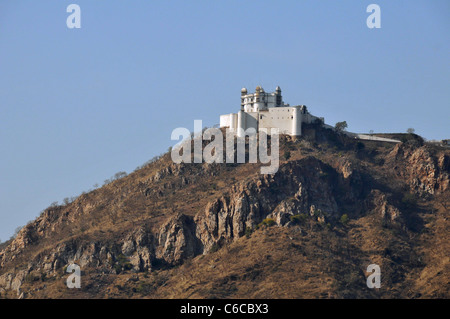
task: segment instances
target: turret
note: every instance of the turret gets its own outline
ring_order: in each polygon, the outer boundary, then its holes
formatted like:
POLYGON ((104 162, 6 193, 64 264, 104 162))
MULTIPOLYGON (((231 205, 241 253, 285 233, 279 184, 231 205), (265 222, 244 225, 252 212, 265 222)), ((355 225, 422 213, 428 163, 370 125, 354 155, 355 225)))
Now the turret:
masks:
POLYGON ((245 87, 241 89, 241 110, 245 109, 244 108, 244 96, 247 95, 247 90, 245 87))
POLYGON ((282 99, 281 88, 278 86, 277 85, 275 92, 276 97, 275 106, 278 107, 282 106, 282 99))
POLYGON ((238 112, 237 121, 237 135, 238 137, 242 137, 244 136, 244 132, 246 129, 246 121, 245 114, 242 110, 238 112))
POLYGON ((302 119, 302 115, 301 111, 300 106, 294 106, 293 109, 293 117, 292 122, 291 135, 294 136, 300 136, 301 134, 302 119))
POLYGON ((254 111, 258 111, 263 109, 264 107, 264 101, 263 103, 264 95, 264 90, 261 86, 257 86, 255 92, 255 96, 254 111))

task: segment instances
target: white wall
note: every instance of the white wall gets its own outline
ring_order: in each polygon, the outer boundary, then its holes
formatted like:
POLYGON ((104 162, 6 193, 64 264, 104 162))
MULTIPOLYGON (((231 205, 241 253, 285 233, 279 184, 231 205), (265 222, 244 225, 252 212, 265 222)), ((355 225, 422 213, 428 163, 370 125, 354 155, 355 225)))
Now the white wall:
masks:
POLYGON ((237 126, 237 114, 233 113, 229 114, 223 115, 220 115, 220 124, 219 122, 220 127, 230 127, 228 128, 235 129, 237 126))
POLYGON ((280 134, 292 134, 293 110, 293 108, 287 107, 280 107, 276 108, 272 108, 267 111, 260 112, 259 115, 260 116, 259 123, 259 128, 270 128, 275 127, 280 129, 280 134))
POLYGON ((246 126, 244 129, 245 130, 249 128, 255 128, 255 130, 258 130, 258 112, 247 112, 249 113, 244 113, 246 118, 245 120, 246 126))
POLYGON ((219 122, 220 127, 230 127, 231 123, 231 115, 233 114, 227 114, 225 115, 220 115, 220 124, 219 122))

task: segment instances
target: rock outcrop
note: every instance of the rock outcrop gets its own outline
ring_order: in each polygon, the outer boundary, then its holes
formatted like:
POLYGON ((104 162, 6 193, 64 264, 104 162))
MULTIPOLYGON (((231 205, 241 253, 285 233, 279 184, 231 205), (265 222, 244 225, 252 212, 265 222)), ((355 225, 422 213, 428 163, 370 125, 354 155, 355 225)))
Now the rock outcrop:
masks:
POLYGON ((439 153, 435 156, 427 146, 415 147, 401 143, 395 146, 388 157, 387 164, 391 165, 396 174, 408 180, 411 191, 420 195, 427 194, 438 194, 446 191, 449 187, 450 181, 449 177, 450 173, 450 160, 448 154, 439 153))

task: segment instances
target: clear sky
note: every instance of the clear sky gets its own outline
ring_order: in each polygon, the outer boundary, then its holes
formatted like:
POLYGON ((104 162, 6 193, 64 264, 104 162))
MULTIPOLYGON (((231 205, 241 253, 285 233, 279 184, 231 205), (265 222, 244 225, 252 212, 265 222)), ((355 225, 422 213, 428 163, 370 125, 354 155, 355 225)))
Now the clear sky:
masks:
POLYGON ((286 104, 306 104, 313 115, 325 117, 326 123, 333 125, 338 121, 347 120, 349 132, 405 132, 410 126, 427 139, 450 138, 450 64, 450 0, 400 1, 309 0, 281 1, 212 0, 168 1, 0 0, 0 239, 7 240, 16 228, 35 218, 51 203, 87 191, 119 171, 129 172, 175 143, 170 138, 172 130, 179 126, 193 130, 193 120, 202 119, 205 127, 219 123, 219 115, 238 111, 240 103, 240 88, 246 86, 251 92, 259 84, 268 92, 280 84, 286 104), (67 5, 77 3, 81 9, 81 29, 70 29, 66 27, 67 5), (368 29, 366 7, 373 2, 381 7, 381 29, 368 29))

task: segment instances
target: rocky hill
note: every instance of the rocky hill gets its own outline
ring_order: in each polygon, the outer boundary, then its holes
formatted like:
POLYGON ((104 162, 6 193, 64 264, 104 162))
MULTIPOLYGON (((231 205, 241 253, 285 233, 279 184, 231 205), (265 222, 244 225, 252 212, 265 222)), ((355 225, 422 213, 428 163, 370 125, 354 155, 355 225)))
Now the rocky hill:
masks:
POLYGON ((426 144, 416 135, 405 135, 403 143, 395 144, 354 140, 326 129, 305 128, 306 135, 299 139, 280 136, 280 168, 274 175, 260 175, 260 164, 174 164, 168 154, 122 178, 81 196, 68 205, 48 207, 38 218, 21 229, 16 237, 2 246, 0 253, 0 298, 446 298, 450 297, 449 247, 450 149, 426 144), (66 267, 74 262, 82 269, 82 289, 68 289, 66 267), (381 289, 370 289, 366 286, 367 268, 372 263, 381 267, 381 289))

